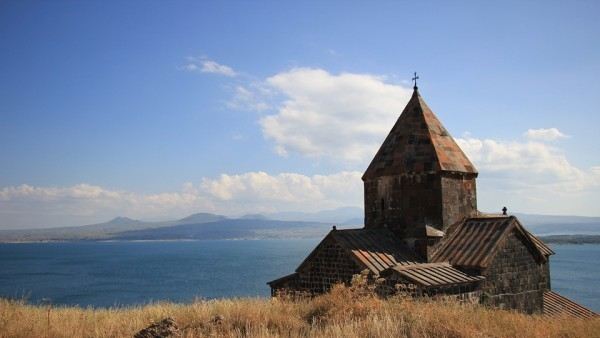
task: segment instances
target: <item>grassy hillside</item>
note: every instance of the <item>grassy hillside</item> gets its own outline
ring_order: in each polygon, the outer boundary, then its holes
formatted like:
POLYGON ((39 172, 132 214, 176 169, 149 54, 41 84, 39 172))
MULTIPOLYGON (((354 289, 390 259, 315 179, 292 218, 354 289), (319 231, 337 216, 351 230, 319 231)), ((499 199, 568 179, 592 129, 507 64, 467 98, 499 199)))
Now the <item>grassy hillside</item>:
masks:
POLYGON ((83 309, 79 308, 32 306, 16 301, 0 300, 0 337, 129 337, 152 322, 169 316, 175 320, 183 337, 386 337, 600 337, 600 319, 588 321, 565 318, 548 318, 540 316, 529 316, 506 311, 488 309, 478 306, 447 302, 415 301, 400 298, 388 300, 382 300, 351 288, 337 287, 330 294, 310 300, 240 299, 197 301, 188 305, 162 303, 133 308, 117 309, 83 309))

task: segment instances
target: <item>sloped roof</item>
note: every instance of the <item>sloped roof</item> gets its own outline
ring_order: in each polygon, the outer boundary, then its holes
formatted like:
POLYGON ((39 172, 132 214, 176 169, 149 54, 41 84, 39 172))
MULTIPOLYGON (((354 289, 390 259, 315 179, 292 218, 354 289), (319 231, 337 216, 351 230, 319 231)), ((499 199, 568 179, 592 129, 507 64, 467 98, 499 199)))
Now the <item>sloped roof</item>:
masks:
MULTIPOLYGON (((526 229, 520 222, 517 218, 514 219, 520 224, 523 229, 532 240, 541 252, 546 256, 554 255, 555 253, 550 247, 541 240, 526 229)), ((479 213, 478 218, 505 218, 509 216, 503 214, 497 213, 479 213)), ((460 224, 461 222, 456 223, 460 224)))
POLYGON ((477 174, 477 170, 424 101, 416 88, 411 98, 375 156, 363 176, 363 180, 376 177, 415 172, 434 172, 445 171, 477 174))
POLYGON ((543 295, 543 314, 549 316, 566 316, 584 319, 598 318, 598 314, 584 307, 561 295, 552 291, 546 291, 543 295))
POLYGON ((466 219, 455 227, 447 238, 445 238, 437 249, 433 254, 431 260, 433 262, 448 262, 454 266, 483 268, 487 268, 502 243, 509 233, 514 230, 521 234, 521 237, 538 259, 546 260, 548 250, 552 252, 545 244, 525 230, 514 216, 502 216, 498 217, 479 217, 466 219))
POLYGON ((382 277, 396 273, 401 277, 410 281, 411 282, 426 288, 431 287, 435 287, 461 285, 479 282, 486 278, 482 276, 476 276, 467 274, 453 267, 447 263, 422 263, 424 264, 419 264, 403 266, 395 266, 383 272, 382 277))
POLYGON ((296 272, 294 272, 294 273, 286 275, 277 279, 267 282, 267 284, 273 287, 284 283, 290 281, 297 279, 299 276, 300 275, 296 272))
MULTIPOLYGON (((421 262, 408 247, 402 244, 400 240, 395 237, 391 231, 385 228, 369 229, 357 229, 333 230, 323 239, 322 243, 331 238, 346 251, 355 262, 364 269, 368 269, 376 275, 392 266, 416 264, 421 262)), ((304 265, 308 263, 311 257, 319 250, 320 243, 299 266, 295 271, 300 271, 304 265)))
POLYGON ((550 247, 537 237, 531 233, 527 230, 525 230, 527 234, 531 237, 532 240, 541 252, 546 256, 554 255, 555 254, 553 250, 552 251, 550 247))

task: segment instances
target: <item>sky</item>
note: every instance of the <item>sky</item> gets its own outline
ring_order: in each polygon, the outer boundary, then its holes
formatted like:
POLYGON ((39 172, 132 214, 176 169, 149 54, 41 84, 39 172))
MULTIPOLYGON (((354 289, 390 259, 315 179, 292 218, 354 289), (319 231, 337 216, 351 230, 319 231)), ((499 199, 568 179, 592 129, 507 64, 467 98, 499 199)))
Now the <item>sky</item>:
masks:
POLYGON ((592 1, 445 2, 262 1, 258 2, 232 1, 1 1, 0 10, 0 229, 80 225, 105 221, 118 216, 147 220, 177 219, 195 212, 212 212, 231 216, 282 211, 314 211, 349 206, 363 207, 363 190, 360 177, 412 94, 411 74, 418 72, 420 93, 480 172, 477 184, 479 210, 496 212, 506 205, 512 212, 600 216, 600 112, 600 2, 592 1))

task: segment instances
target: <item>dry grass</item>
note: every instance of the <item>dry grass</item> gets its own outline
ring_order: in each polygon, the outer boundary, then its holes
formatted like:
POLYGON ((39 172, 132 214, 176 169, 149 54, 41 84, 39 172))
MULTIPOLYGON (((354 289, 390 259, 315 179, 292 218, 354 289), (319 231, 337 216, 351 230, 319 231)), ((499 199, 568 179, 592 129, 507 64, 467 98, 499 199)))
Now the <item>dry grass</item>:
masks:
POLYGON ((587 321, 564 318, 550 319, 539 316, 529 316, 507 311, 492 310, 477 306, 446 302, 417 301, 398 298, 387 300, 381 300, 357 289, 338 286, 329 294, 309 300, 247 299, 234 299, 198 301, 188 305, 165 303, 122 309, 85 309, 73 307, 50 307, 28 305, 21 301, 0 300, 0 337, 129 337, 152 322, 168 317, 174 318, 178 324, 184 337, 514 337, 600 337, 600 320, 587 321), (223 320, 214 320, 220 316, 223 320))

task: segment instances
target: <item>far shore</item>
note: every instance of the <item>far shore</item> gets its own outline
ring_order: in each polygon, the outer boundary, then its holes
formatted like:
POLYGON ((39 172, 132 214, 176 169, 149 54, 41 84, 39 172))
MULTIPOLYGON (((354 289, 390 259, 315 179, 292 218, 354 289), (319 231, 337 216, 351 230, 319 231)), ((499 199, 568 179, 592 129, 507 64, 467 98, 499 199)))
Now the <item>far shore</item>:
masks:
POLYGON ((39 244, 48 243, 108 243, 131 242, 143 243, 144 242, 192 242, 215 241, 246 241, 269 240, 299 240, 320 239, 317 237, 291 237, 289 238, 233 238, 211 239, 138 239, 140 240, 134 239, 130 240, 126 239, 86 239, 64 240, 46 240, 24 241, 0 241, 0 244, 30 244, 41 243, 39 244))
MULTIPOLYGON (((107 243, 116 242, 184 242, 207 241, 238 241, 261 240, 287 240, 310 239, 319 239, 323 237, 306 235, 308 236, 256 236, 250 237, 218 238, 210 238, 206 239, 198 238, 164 238, 132 239, 110 238, 92 238, 70 239, 51 239, 29 240, 0 240, 0 244, 20 244, 43 243, 58 243, 93 242, 107 243)), ((546 243, 555 245, 570 244, 576 244, 580 245, 587 244, 600 244, 600 234, 549 234, 545 235, 536 235, 546 243)))

